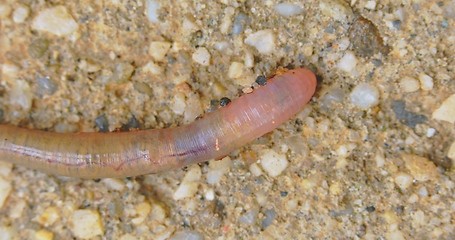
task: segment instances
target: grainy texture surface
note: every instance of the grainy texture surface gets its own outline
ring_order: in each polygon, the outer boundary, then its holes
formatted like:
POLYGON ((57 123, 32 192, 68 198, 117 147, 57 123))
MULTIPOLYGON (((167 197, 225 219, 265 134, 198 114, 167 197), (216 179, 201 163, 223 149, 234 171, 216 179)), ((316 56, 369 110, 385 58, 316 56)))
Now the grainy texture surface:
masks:
POLYGON ((221 161, 213 161, 170 172, 133 178, 94 180, 59 177, 4 163, 0 164, 0 232, 17 238, 66 239, 73 237, 107 239, 179 239, 190 234, 196 238, 319 239, 323 238, 404 239, 453 239, 455 230, 455 186, 452 162, 455 158, 455 83, 455 3, 451 1, 348 1, 332 0, 289 2, 276 8, 279 1, 180 1, 176 3, 144 1, 81 1, 76 4, 65 1, 19 1, 7 0, 0 3, 0 62, 1 66, 0 107, 2 122, 27 128, 59 132, 91 132, 130 128, 164 128, 187 124, 203 113, 214 109, 221 97, 237 99, 240 89, 247 93, 258 75, 272 76, 278 66, 307 67, 316 71, 319 77, 318 91, 308 106, 295 117, 271 133, 232 153, 221 161))

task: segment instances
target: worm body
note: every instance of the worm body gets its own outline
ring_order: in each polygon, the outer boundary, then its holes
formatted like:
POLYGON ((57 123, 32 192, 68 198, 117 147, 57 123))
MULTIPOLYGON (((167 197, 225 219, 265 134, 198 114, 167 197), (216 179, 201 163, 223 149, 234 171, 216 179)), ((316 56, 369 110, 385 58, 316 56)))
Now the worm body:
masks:
POLYGON ((8 125, 0 125, 0 160, 10 162, 53 174, 85 178, 128 177, 165 171, 223 156, 272 130, 293 116, 306 105, 315 91, 316 83, 315 75, 311 71, 304 69, 294 69, 274 77, 268 81, 266 86, 255 89, 253 93, 245 95, 192 123, 181 127, 127 132, 99 133, 72 133, 66 134, 24 129, 8 125))

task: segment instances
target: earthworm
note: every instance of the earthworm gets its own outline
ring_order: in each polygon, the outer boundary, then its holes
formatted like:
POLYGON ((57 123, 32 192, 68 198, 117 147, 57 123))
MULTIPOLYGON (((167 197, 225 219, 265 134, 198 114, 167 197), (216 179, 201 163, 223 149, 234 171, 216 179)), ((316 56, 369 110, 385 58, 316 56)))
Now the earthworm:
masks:
POLYGON ((296 69, 287 71, 268 80, 266 86, 261 86, 249 94, 244 95, 215 111, 209 113, 192 123, 174 128, 145 130, 126 132, 94 133, 57 133, 26 129, 8 125, 0 125, 0 160, 22 165, 34 169, 53 174, 91 179, 128 177, 160 172, 178 168, 212 159, 218 159, 253 140, 271 131, 293 116, 305 106, 315 92, 316 84, 316 76, 308 69, 296 69))

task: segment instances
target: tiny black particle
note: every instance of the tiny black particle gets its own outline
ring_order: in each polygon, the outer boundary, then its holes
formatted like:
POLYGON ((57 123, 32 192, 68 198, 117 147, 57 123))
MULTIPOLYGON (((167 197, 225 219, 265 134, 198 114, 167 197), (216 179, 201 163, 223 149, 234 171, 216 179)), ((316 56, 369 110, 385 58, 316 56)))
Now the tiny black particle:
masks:
POLYGON ((280 194, 282 197, 286 197, 288 194, 289 193, 285 191, 281 191, 280 194))
POLYGON ((255 82, 261 86, 265 86, 266 84, 266 78, 263 76, 258 76, 255 82))
POLYGON ((375 207, 373 206, 368 206, 366 209, 366 211, 370 213, 374 211, 375 211, 375 207))
POLYGON ((225 97, 224 97, 220 99, 220 106, 224 106, 228 105, 231 101, 229 98, 225 97))

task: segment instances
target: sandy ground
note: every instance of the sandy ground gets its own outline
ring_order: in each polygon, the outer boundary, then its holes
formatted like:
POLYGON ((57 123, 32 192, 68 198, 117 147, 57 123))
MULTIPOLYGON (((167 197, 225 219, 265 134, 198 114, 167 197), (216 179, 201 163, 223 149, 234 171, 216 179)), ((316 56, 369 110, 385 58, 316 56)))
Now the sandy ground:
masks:
POLYGON ((449 101, 455 90, 455 2, 447 0, 357 1, 327 0, 292 1, 293 6, 276 5, 279 1, 265 0, 176 1, 150 2, 122 0, 102 1, 21 1, 5 0, 0 5, 0 109, 2 123, 55 132, 80 132, 113 131, 120 128, 165 128, 186 124, 215 106, 221 97, 237 98, 259 75, 272 76, 278 67, 308 67, 318 74, 318 90, 308 106, 294 118, 273 131, 232 154, 221 162, 214 161, 153 175, 119 179, 85 180, 51 175, 6 163, 0 164, 0 225, 1 239, 60 239, 83 238, 106 239, 203 239, 455 239, 455 186, 452 162, 455 158, 455 127, 455 100, 449 101), (275 177, 261 161, 270 151, 282 157, 289 164, 275 177), (252 40, 253 34, 264 34, 252 40))

